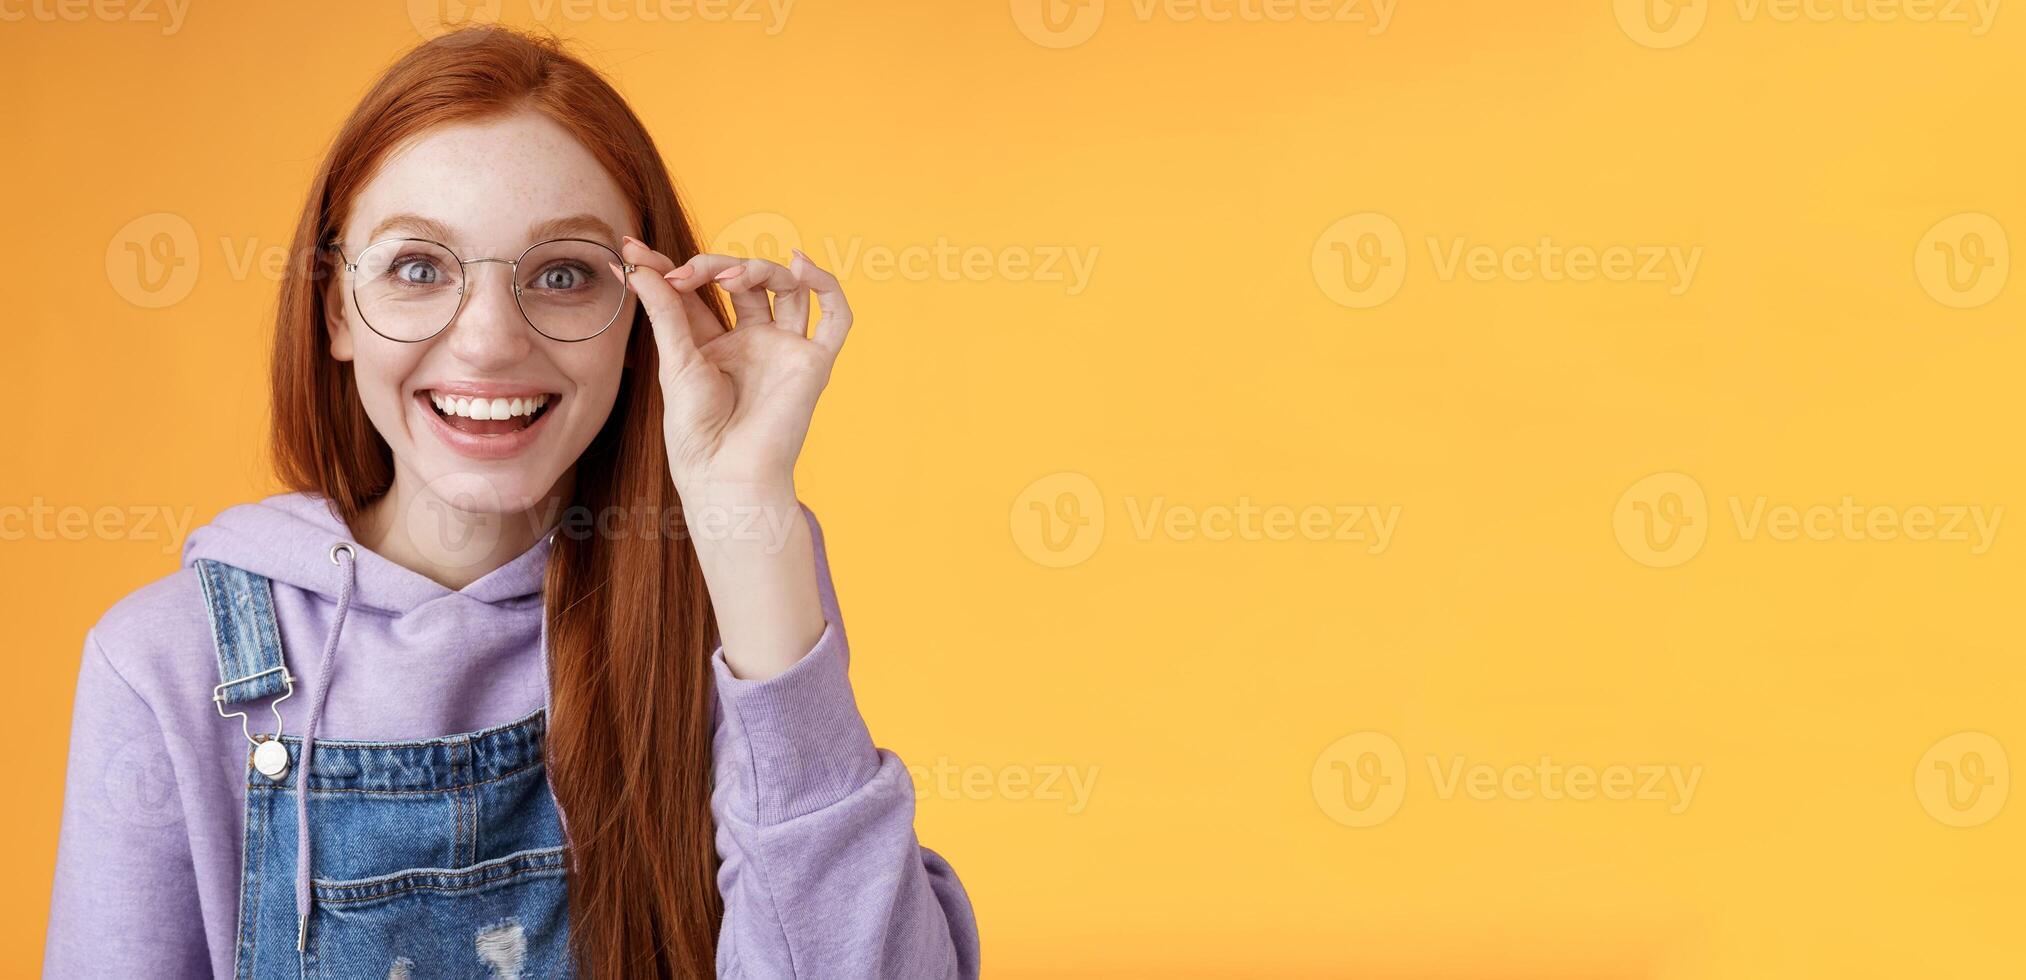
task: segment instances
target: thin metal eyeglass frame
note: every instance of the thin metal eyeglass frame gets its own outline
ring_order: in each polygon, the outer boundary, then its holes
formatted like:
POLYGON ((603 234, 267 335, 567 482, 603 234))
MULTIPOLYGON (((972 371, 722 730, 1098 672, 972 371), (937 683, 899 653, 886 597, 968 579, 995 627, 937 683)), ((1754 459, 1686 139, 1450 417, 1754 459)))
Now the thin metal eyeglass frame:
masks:
POLYGON ((420 343, 434 338, 456 320, 468 295, 467 288, 472 282, 467 266, 474 264, 497 263, 509 265, 508 281, 515 299, 516 308, 530 328, 546 339, 561 343, 577 343, 594 339, 610 329, 625 307, 625 296, 632 291, 629 282, 622 278, 620 299, 608 321, 592 334, 579 338, 559 338, 545 332, 533 322, 521 301, 522 288, 517 278, 518 265, 535 249, 560 242, 574 242, 597 246, 611 254, 614 261, 627 275, 641 267, 625 262, 621 255, 602 242, 579 238, 553 238, 531 244, 512 260, 494 257, 465 258, 446 245, 431 239, 405 236, 372 242, 361 250, 361 256, 382 245, 399 242, 417 242, 436 246, 459 263, 458 303, 443 323, 428 335, 411 340, 389 336, 375 327, 365 315, 357 294, 359 265, 346 256, 340 242, 327 242, 324 247, 338 256, 349 277, 348 291, 361 320, 377 335, 396 343, 420 343))

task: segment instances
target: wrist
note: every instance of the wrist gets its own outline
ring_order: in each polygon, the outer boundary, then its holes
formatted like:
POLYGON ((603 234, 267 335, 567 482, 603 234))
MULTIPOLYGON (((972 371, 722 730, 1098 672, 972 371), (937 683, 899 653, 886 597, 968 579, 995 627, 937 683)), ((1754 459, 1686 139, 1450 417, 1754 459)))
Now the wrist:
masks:
POLYGON ((695 504, 685 501, 693 547, 711 600, 727 664, 736 678, 767 679, 792 666, 815 645, 824 628, 812 533, 799 504, 790 496, 762 501, 747 496, 695 504))
POLYGON ((697 482, 677 486, 686 525, 700 556, 708 562, 714 553, 746 555, 777 554, 785 549, 805 521, 791 480, 763 482, 697 482))

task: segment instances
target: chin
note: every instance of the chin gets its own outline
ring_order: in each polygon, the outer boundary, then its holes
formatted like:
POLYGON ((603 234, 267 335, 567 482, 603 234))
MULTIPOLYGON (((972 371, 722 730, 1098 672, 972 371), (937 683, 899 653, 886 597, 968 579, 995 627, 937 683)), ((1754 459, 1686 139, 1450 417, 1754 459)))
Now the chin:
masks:
POLYGON ((425 498, 451 509, 474 515, 518 514, 539 506, 554 486, 560 474, 534 473, 526 460, 518 460, 510 467, 474 465, 468 461, 459 460, 438 467, 423 487, 425 498))

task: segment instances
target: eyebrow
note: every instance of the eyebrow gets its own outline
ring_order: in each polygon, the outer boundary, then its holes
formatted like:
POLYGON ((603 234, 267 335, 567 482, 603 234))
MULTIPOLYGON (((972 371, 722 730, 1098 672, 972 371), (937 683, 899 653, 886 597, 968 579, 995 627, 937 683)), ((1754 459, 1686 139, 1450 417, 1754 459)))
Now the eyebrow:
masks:
MULTIPOLYGON (((586 238, 617 249, 619 236, 603 221, 587 212, 542 221, 531 229, 528 244, 558 238, 586 238)), ((380 241, 391 231, 402 231, 448 245, 455 236, 448 226, 437 220, 413 213, 397 213, 382 220, 366 235, 368 243, 380 241)))
POLYGON ((531 242, 564 237, 586 237, 617 249, 619 236, 603 221, 587 212, 544 221, 533 228, 531 242))
POLYGON ((410 213, 398 213, 383 219, 367 234, 366 239, 369 243, 382 240, 389 231, 400 229, 418 236, 442 241, 454 237, 445 225, 433 219, 410 213))

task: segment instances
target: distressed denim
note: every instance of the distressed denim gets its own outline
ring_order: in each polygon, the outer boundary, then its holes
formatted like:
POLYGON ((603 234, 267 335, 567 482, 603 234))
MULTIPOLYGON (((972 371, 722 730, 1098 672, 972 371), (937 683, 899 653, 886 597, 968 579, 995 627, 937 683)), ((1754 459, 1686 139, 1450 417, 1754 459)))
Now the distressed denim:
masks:
MULTIPOLYGON (((271 779, 246 762, 246 815, 236 968, 237 978, 549 978, 570 976, 564 836, 543 761, 545 714, 539 710, 504 726, 426 740, 387 742, 317 739, 308 780, 313 903, 306 924, 299 921, 293 896, 298 849, 295 798, 301 738, 283 734, 291 766, 281 779, 271 779)), ((232 682, 281 664, 264 578, 225 566, 203 568, 226 702, 231 705, 287 689, 279 673, 262 685, 232 682)))

